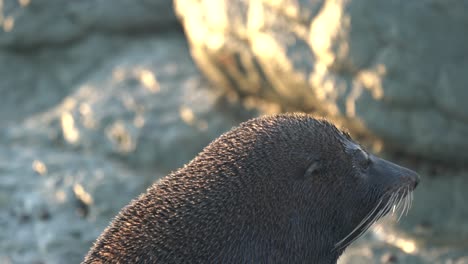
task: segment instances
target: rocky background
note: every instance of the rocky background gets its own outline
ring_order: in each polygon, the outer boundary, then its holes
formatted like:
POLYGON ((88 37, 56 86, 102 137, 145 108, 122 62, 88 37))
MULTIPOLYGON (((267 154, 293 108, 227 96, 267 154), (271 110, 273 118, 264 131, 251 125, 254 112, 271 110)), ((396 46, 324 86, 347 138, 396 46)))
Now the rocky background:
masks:
POLYGON ((215 137, 243 121, 262 114, 286 111, 304 111, 329 118, 346 128, 376 152, 416 170, 422 175, 422 182, 416 191, 413 209, 399 223, 390 217, 347 250, 339 263, 468 263, 468 153, 468 103, 467 77, 468 65, 468 1, 418 1, 350 0, 346 1, 178 0, 120 0, 108 1, 0 0, 0 263, 79 263, 95 239, 119 210, 156 180, 187 162, 215 137))

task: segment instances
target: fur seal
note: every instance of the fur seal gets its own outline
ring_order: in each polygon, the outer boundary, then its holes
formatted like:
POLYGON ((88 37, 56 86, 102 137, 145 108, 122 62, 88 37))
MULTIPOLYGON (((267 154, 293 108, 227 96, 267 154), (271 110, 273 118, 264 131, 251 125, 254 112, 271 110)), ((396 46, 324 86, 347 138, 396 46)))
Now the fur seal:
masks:
POLYGON ((98 239, 85 258, 84 263, 335 263, 346 247, 401 200, 406 207, 411 192, 418 184, 419 176, 414 172, 368 153, 347 134, 325 120, 318 120, 304 114, 283 114, 253 119, 244 123, 216 139, 188 164, 162 179, 123 209, 98 239))

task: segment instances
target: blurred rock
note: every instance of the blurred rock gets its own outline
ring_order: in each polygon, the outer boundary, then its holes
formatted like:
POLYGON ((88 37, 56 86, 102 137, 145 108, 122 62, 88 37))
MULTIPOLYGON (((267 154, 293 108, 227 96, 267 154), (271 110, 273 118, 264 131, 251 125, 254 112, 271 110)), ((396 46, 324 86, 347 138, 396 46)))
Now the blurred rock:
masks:
POLYGON ((0 9, 0 47, 12 50, 37 49, 46 46, 57 46, 69 44, 94 33, 103 34, 122 33, 136 33, 152 31, 167 31, 178 26, 173 10, 171 1, 159 0, 114 0, 110 6, 107 1, 94 1, 90 0, 74 1, 46 0, 3 0, 0 9))
MULTIPOLYGON (((83 59, 89 67, 83 77, 69 88, 70 94, 65 96, 58 106, 54 106, 42 113, 34 115, 19 125, 9 126, 5 131, 4 140, 39 145, 62 145, 70 149, 78 149, 87 152, 120 158, 136 166, 141 165, 155 167, 164 172, 180 167, 191 159, 214 138, 252 116, 254 112, 246 111, 238 104, 226 102, 205 81, 198 73, 190 59, 184 39, 177 33, 169 33, 133 42, 128 39, 109 39, 108 42, 121 42, 119 52, 97 65, 89 65, 94 59, 83 59)), ((104 47, 103 42, 97 47, 104 47)), ((84 44, 84 49, 89 47, 84 44)), ((51 87, 50 91, 57 88, 51 87)))
POLYGON ((5 62, 0 64, 0 90, 2 97, 0 108, 0 127, 6 126, 11 122, 15 123, 28 117, 54 107, 62 101, 66 96, 74 91, 77 87, 83 81, 110 58, 121 52, 128 45, 129 39, 121 36, 108 37, 93 35, 83 40, 61 48, 51 47, 45 47, 33 52, 13 52, 7 49, 0 49, 0 61, 5 62))
POLYGON ((5 263, 36 263, 79 263, 92 243, 118 211, 134 197, 146 188, 142 176, 119 165, 96 156, 67 152, 50 148, 18 147, 10 147, 3 146, 0 154, 0 259, 5 263), (88 197, 89 214, 85 217, 80 214, 77 199, 77 192, 88 197), (47 172, 41 175, 36 172, 34 166, 38 161, 47 168, 47 172))
POLYGON ((235 91, 245 97, 252 96, 278 102, 287 110, 296 109, 350 121, 347 126, 356 131, 374 135, 384 140, 385 147, 403 151, 434 159, 454 163, 465 163, 468 159, 468 106, 465 102, 468 97, 468 77, 465 73, 468 69, 468 37, 465 33, 468 22, 468 1, 439 1, 435 0, 414 2, 374 0, 336 1, 266 1, 262 0, 254 1, 213 1, 175 0, 176 10, 183 24, 191 46, 192 55, 200 68, 213 82, 229 91, 235 91))

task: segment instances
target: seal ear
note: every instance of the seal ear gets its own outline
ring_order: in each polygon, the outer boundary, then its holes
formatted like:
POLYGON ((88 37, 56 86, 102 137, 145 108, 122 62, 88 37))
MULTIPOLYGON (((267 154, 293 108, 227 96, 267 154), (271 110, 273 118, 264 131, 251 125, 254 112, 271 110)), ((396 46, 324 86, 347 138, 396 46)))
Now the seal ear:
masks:
POLYGON ((319 160, 313 160, 309 165, 305 171, 303 177, 306 178, 311 177, 319 172, 321 165, 319 160))

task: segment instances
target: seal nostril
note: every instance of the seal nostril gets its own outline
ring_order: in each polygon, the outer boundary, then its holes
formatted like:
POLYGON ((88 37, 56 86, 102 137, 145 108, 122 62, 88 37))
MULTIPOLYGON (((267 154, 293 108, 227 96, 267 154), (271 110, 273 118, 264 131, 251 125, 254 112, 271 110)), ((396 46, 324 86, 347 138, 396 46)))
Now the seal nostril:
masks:
POLYGON ((413 187, 414 190, 418 185, 419 183, 419 179, 418 179, 414 182, 413 187))
POLYGON ((413 181, 413 189, 415 189, 418 185, 420 181, 420 177, 417 173, 410 170, 410 172, 411 172, 409 176, 413 181))
POLYGON ((416 179, 414 184, 414 188, 416 188, 419 184, 420 180, 420 176, 418 175, 416 175, 416 179))

